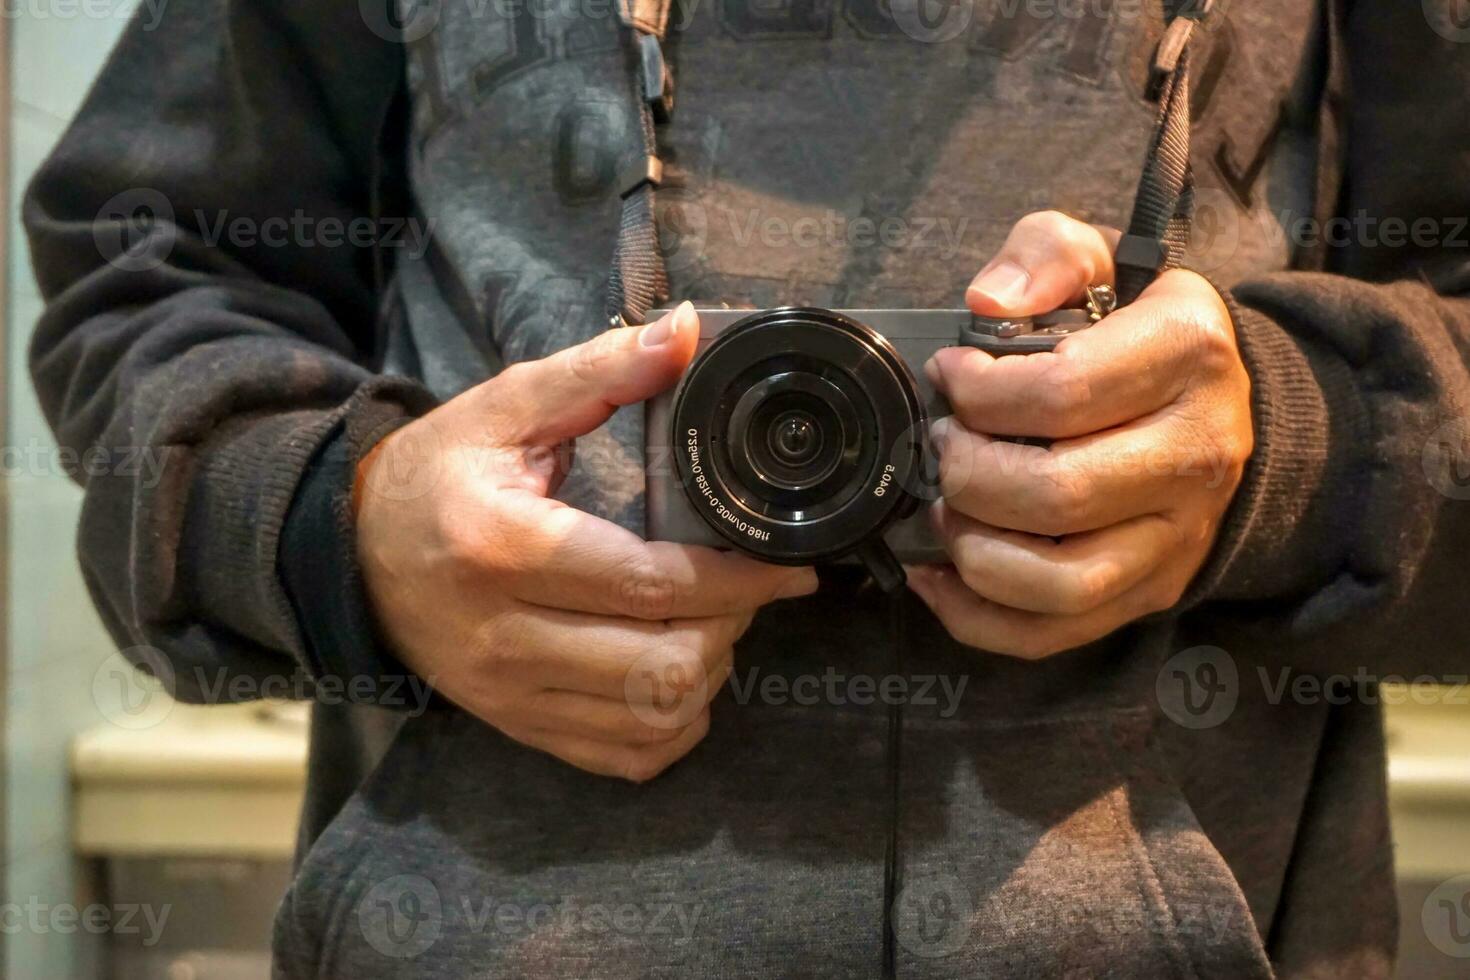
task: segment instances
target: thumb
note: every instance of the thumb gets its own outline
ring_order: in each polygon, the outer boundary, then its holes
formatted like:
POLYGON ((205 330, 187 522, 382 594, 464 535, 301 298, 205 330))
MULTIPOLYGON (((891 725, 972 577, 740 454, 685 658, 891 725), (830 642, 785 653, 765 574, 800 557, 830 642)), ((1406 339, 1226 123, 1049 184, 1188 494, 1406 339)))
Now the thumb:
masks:
POLYGON ((967 289, 966 302, 971 311, 982 316, 1001 317, 1031 316, 1055 310, 1081 298, 1086 286, 1114 282, 1113 254, 1120 233, 1115 230, 1091 225, 1055 211, 1030 213, 1015 224, 997 255, 980 271, 967 289))
POLYGON ((542 359, 513 365, 482 386, 489 412, 497 423, 495 430, 509 443, 533 446, 552 445, 590 432, 608 419, 616 408, 645 400, 673 385, 691 360, 698 340, 699 321, 691 303, 685 302, 652 324, 610 329, 595 338, 542 359))

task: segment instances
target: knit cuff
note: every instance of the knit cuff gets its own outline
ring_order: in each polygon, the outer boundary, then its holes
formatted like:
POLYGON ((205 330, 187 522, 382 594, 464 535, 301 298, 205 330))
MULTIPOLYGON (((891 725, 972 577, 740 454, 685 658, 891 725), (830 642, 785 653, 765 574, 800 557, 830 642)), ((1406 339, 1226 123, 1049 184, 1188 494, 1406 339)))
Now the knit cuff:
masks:
POLYGON ((407 406, 370 389, 352 402, 311 461, 297 487, 281 533, 277 570, 303 645, 303 658, 319 697, 404 710, 422 707, 427 692, 380 638, 357 558, 352 496, 357 464, 377 442, 414 418, 407 406))
MULTIPOLYGON (((278 562, 287 516, 299 485, 313 460, 335 431, 344 426, 350 431, 381 424, 384 411, 396 417, 428 410, 434 401, 424 388, 407 379, 382 376, 361 382, 346 400, 333 407, 239 414, 216 427, 206 444, 192 448, 193 466, 165 468, 165 479, 187 481, 184 527, 193 529, 180 546, 180 572, 157 576, 156 595, 145 597, 160 619, 168 619, 173 607, 209 610, 211 625, 252 639, 267 649, 290 652, 311 675, 313 671, 297 616, 282 584, 278 562)), ((175 532, 163 526, 152 532, 162 539, 175 532)))
POLYGON ((1347 478, 1362 447, 1363 409, 1350 368, 1338 355, 1243 303, 1232 291, 1220 290, 1234 323, 1238 346, 1250 379, 1254 448, 1211 555, 1186 596, 1185 606, 1208 600, 1288 599, 1308 595, 1343 566, 1357 508, 1355 484, 1347 478))

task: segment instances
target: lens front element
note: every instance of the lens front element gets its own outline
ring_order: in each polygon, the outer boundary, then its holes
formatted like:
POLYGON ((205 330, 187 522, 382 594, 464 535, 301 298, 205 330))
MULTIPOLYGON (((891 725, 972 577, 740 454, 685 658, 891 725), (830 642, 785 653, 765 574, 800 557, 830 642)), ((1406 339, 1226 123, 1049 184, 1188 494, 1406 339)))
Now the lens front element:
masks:
POLYGON ((779 520, 807 520, 807 510, 819 506, 838 488, 834 483, 850 478, 862 452, 859 416, 848 395, 838 385, 802 365, 799 359, 785 358, 779 366, 766 362, 756 366, 759 372, 775 368, 779 372, 756 381, 740 396, 727 422, 725 443, 731 447, 730 464, 751 496, 765 505, 764 516, 779 520))
POLYGON ((797 467, 810 461, 822 448, 821 432, 812 416, 800 411, 792 411, 781 415, 768 431, 767 444, 772 453, 783 466, 797 467))

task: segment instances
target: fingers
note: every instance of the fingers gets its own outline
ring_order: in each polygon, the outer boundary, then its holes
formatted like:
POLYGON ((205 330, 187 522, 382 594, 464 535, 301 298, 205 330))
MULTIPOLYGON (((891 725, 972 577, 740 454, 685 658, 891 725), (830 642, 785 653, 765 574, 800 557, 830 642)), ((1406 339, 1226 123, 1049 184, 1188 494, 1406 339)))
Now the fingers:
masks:
POLYGON ((777 599, 809 594, 817 588, 817 576, 812 568, 769 565, 726 551, 661 542, 646 542, 625 529, 571 507, 528 494, 501 494, 482 538, 482 551, 475 557, 497 585, 526 602, 559 609, 652 621, 725 615, 752 610, 777 599))
MULTIPOLYGON (((976 350, 950 349, 936 353, 924 370, 955 412, 933 426, 944 500, 933 508, 936 525, 954 564, 912 569, 908 581, 957 640, 972 646, 1031 659, 1092 642, 1140 616, 1172 607, 1205 559, 1252 446, 1247 380, 1227 308, 1211 284, 1193 273, 1173 270, 1159 277, 1137 302, 1062 340, 1054 353, 996 359, 976 350), (1050 440, 1045 446, 995 436, 1050 440)), ((1112 269, 1100 256, 1100 238, 1111 250, 1112 236, 1056 215, 1038 215, 1019 224, 1002 252, 971 289, 971 305, 978 313, 1023 315, 1062 304, 1085 285, 1109 279, 1112 269)))
POLYGON ((505 732, 522 743, 550 754, 588 772, 641 783, 652 779, 689 753, 708 733, 710 716, 706 708, 686 727, 677 731, 672 738, 641 745, 606 741, 568 733, 538 730, 512 729, 505 732))
POLYGON ((486 421, 501 443, 518 445, 551 445, 590 432, 606 421, 617 407, 642 401, 673 385, 693 356, 699 333, 698 315, 687 301, 659 320, 646 326, 611 329, 590 340, 539 360, 516 363, 476 389, 475 399, 483 401, 486 421))
POLYGON ((908 585, 926 603, 958 643, 1023 659, 1038 659, 1094 641, 1145 615, 1171 607, 1177 600, 1182 588, 1166 585, 1162 578, 1144 583, 1080 615, 1058 616, 1007 607, 971 592, 952 566, 927 565, 909 567, 908 585))
POLYGON ((660 623, 651 623, 524 606, 497 615, 480 639, 482 659, 513 673, 520 681, 543 688, 572 691, 640 704, 665 703, 675 694, 707 689, 710 676, 718 676, 733 658, 733 645, 750 623, 753 613, 660 623))
POLYGON ((948 506, 983 523, 1001 528, 1053 537, 1095 530, 1138 516, 1167 511, 1173 501, 1190 499, 1190 489, 1217 490, 1232 480, 1239 449, 1207 442, 1181 417, 1155 416, 1103 433, 1054 443, 1047 447, 1007 442, 969 431, 953 419, 942 419, 934 425, 934 439, 940 451, 940 486, 948 506))
POLYGON ((1142 416, 1174 402, 1198 376, 1228 371, 1238 360, 1228 312, 1211 284, 1196 274, 1176 270, 1161 277, 1136 302, 1113 313, 1093 327, 1065 338, 1055 352, 996 358, 973 348, 949 347, 935 353, 925 371, 952 406, 955 416, 971 429, 1001 435, 1067 438, 1103 430, 1142 416))
MULTIPOLYGON (((673 739, 707 708, 708 699, 698 700, 680 724, 664 724, 643 710, 636 710, 626 701, 569 691, 543 690, 528 698, 523 729, 573 735, 594 740, 632 745, 649 745, 673 739)), ((517 728, 518 718, 507 722, 517 728)))
POLYGON ((1118 598, 1144 580, 1182 541, 1178 525, 1159 515, 1146 515, 1092 532, 1057 539, 990 527, 939 504, 933 510, 936 526, 962 582, 979 597, 1018 610, 1057 615, 1083 615, 1118 598))
MULTIPOLYGON (((733 669, 733 643, 749 624, 750 616, 705 621, 681 630, 667 630, 672 646, 651 645, 635 658, 619 646, 612 657, 588 659, 567 656, 574 644, 587 641, 589 633, 573 628, 568 647, 538 649, 537 654, 547 671, 530 672, 523 676, 539 676, 543 683, 553 676, 561 688, 542 688, 497 712, 501 729, 514 738, 591 772, 641 782, 653 778, 688 752, 709 731, 710 705, 733 669), (607 670, 623 672, 619 685, 608 684, 607 670), (596 693, 572 689, 578 686, 599 688, 596 693)), ((565 620, 554 624, 557 633, 564 632, 569 624, 565 620)))
POLYGON ((1051 311, 1079 300, 1088 285, 1111 284, 1114 277, 1113 256, 1120 234, 1117 230, 1096 227, 1054 211, 1031 213, 1019 220, 995 257, 979 272, 967 290, 966 303, 973 312, 986 316, 1027 316, 1051 311))

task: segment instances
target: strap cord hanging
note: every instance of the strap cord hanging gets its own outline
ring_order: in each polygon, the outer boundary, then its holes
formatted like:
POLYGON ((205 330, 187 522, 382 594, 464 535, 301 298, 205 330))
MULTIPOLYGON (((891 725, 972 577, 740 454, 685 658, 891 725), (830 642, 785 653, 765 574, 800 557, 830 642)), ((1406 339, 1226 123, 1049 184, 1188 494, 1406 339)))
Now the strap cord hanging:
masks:
POLYGON ((650 309, 668 299, 669 286, 665 264, 659 245, 654 195, 663 180, 663 165, 657 150, 657 126, 667 121, 673 106, 672 76, 664 58, 661 43, 667 28, 670 0, 619 0, 619 17, 637 41, 637 69, 633 81, 640 141, 635 160, 618 178, 622 209, 609 279, 606 314, 615 324, 641 324, 650 309))
POLYGON ((1156 93, 1158 111, 1129 224, 1115 254, 1117 305, 1132 302, 1162 271, 1180 266, 1189 242, 1194 206, 1194 185, 1190 159, 1190 99, 1188 42, 1196 25, 1208 15, 1215 0, 1183 0, 1158 45, 1152 67, 1151 87, 1156 93))

